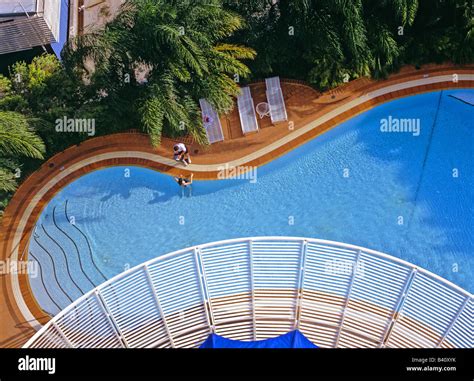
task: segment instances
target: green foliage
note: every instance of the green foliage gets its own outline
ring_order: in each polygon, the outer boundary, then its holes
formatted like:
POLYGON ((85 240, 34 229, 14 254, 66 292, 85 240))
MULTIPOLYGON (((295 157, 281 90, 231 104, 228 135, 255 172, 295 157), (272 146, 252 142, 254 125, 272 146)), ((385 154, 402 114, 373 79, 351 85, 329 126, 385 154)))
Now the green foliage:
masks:
MULTIPOLYGON (((240 89, 233 76, 245 77, 249 75, 249 68, 241 61, 251 59, 256 55, 254 51, 241 45, 233 45, 223 41, 243 26, 239 16, 223 8, 219 1, 196 1, 132 0, 125 3, 117 17, 101 31, 79 37, 75 42, 65 49, 63 56, 67 67, 88 80, 88 91, 105 94, 99 102, 111 113, 138 114, 131 118, 139 123, 134 127, 140 127, 150 135, 153 144, 159 144, 163 133, 172 136, 187 133, 203 144, 207 142, 198 107, 198 98, 207 98, 220 113, 228 111, 233 107, 233 98, 240 89), (132 98, 126 94, 134 94, 132 98), (146 74, 140 75, 140 70, 146 74)), ((123 118, 119 125, 124 125, 123 118)))
POLYGON ((7 78, 0 74, 0 98, 4 97, 10 93, 11 89, 11 81, 7 78))
POLYGON ((47 79, 51 77, 60 70, 60 63, 54 55, 45 54, 40 56, 35 57, 31 63, 27 65, 25 62, 18 62, 13 65, 11 71, 12 81, 14 85, 18 89, 33 91, 36 88, 45 86, 47 79))
POLYGON ((255 61, 248 63, 254 79, 277 75, 284 77, 306 80, 320 89, 338 86, 344 79, 369 75, 377 78, 386 76, 404 64, 452 61, 458 63, 472 63, 474 59, 474 23, 472 1, 464 0, 297 0, 291 1, 225 0, 225 5, 243 16, 246 27, 231 38, 232 42, 245 44, 255 49, 258 53, 255 61), (294 35, 289 35, 289 27, 293 27, 294 35))
POLYGON ((344 80, 344 77, 348 72, 344 65, 344 56, 342 44, 335 31, 329 30, 325 34, 321 34, 321 38, 325 40, 313 46, 304 57, 306 59, 311 60, 312 68, 308 74, 308 81, 322 89, 333 87, 344 80))
POLYGON ((456 61, 460 63, 467 63, 472 62, 474 55, 474 14, 471 8, 470 12, 466 6, 465 16, 464 14, 463 20, 465 20, 465 25, 463 26, 460 38, 461 38, 460 47, 456 52, 456 61))
POLYGON ((45 147, 41 139, 35 133, 31 125, 34 121, 28 119, 21 114, 8 111, 0 111, 0 194, 3 192, 11 192, 15 190, 16 186, 16 180, 14 171, 21 166, 17 161, 22 157, 26 157, 39 159, 43 159, 43 155, 45 151, 45 147))
POLYGON ((8 95, 2 98, 0 98, 0 110, 6 111, 10 111, 23 112, 23 111, 28 109, 28 103, 24 96, 17 94, 11 94, 13 95, 8 95))
POLYGON ((42 159, 45 148, 43 143, 39 137, 34 132, 30 126, 31 121, 30 121, 20 114, 12 112, 6 112, 2 111, 0 114, 0 157, 11 156, 15 157, 20 156, 42 159))
MULTIPOLYGON (((5 193, 14 192, 17 186, 17 180, 15 177, 15 170, 19 167, 17 163, 10 159, 0 158, 0 199, 3 199, 5 193)), ((2 208, 2 203, 0 203, 0 211, 2 208)))
POLYGON ((37 103, 51 99, 53 93, 45 91, 48 87, 49 79, 60 71, 60 65, 56 58, 50 54, 36 57, 30 64, 18 62, 10 68, 10 78, 0 77, 0 199, 5 201, 0 204, 5 205, 9 194, 16 189, 18 179, 16 173, 27 164, 35 166, 38 161, 44 159, 46 150, 41 134, 41 126, 45 125, 46 121, 41 119, 42 115, 48 112, 43 103, 39 108, 37 103))
POLYGON ((393 33, 384 25, 379 25, 377 29, 377 33, 371 34, 369 40, 369 44, 371 47, 374 61, 373 64, 372 75, 377 78, 387 76, 393 69, 398 61, 398 58, 400 54, 400 49, 395 38, 393 33))
POLYGON ((418 0, 388 0, 389 5, 395 10, 395 15, 397 19, 401 21, 402 26, 412 25, 415 19, 417 13, 418 5, 418 0))
POLYGON ((0 96, 0 111, 12 111, 20 113, 34 121, 37 133, 46 144, 45 158, 49 157, 73 144, 79 143, 87 137, 83 134, 70 134, 66 137, 62 134, 57 134, 54 128, 56 119, 61 119, 65 116, 69 118, 80 118, 89 117, 94 114, 91 110, 100 109, 100 105, 94 102, 91 95, 87 93, 81 79, 77 76, 66 72, 54 55, 45 54, 34 58, 30 64, 23 62, 18 62, 10 68, 10 77, 3 82, 10 84, 9 91, 0 96))

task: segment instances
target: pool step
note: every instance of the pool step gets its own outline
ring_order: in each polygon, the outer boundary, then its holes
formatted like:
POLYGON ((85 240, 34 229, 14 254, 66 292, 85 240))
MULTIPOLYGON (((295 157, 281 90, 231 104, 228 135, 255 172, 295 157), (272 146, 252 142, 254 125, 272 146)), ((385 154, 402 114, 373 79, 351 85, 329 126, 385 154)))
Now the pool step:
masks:
POLYGON ((71 290, 62 278, 63 270, 60 263, 55 260, 55 254, 51 253, 48 247, 48 243, 43 242, 44 240, 39 235, 35 235, 30 242, 30 255, 32 259, 37 261, 40 272, 37 277, 30 277, 30 283, 36 297, 41 306, 47 306, 47 313, 56 313, 74 301, 75 295, 71 295, 71 290))
POLYGON ((102 283, 107 280, 107 278, 98 266, 93 251, 92 247, 87 236, 77 223, 71 223, 71 217, 68 213, 68 201, 67 199, 61 211, 58 209, 56 216, 56 221, 61 227, 73 240, 77 245, 84 270, 90 279, 97 285, 102 283))
POLYGON ((44 216, 44 220, 36 226, 35 230, 30 243, 30 256, 39 263, 39 273, 37 279, 29 279, 41 305, 46 305, 49 313, 54 315, 87 292, 107 279, 94 262, 92 249, 86 235, 76 226, 70 223, 67 214, 67 202, 63 205, 55 206, 52 211, 44 216))

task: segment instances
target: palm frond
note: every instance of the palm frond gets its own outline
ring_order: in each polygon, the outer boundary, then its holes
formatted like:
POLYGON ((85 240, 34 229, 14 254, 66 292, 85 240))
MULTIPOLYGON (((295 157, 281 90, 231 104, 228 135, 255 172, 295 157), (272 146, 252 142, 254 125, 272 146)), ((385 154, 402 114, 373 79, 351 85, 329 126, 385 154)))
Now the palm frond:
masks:
POLYGON ((29 125, 27 118, 20 114, 8 111, 0 111, 0 156, 26 156, 28 157, 42 159, 45 148, 43 141, 35 133, 29 125))
POLYGON ((5 192, 13 192, 16 190, 17 186, 17 182, 13 172, 10 171, 0 166, 0 191, 5 192))

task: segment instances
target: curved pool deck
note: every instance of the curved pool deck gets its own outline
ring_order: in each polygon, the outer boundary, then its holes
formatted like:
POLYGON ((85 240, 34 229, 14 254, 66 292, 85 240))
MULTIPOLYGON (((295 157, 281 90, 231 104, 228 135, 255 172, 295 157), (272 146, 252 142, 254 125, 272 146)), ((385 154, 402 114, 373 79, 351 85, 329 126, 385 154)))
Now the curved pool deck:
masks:
MULTIPOLYGON (((72 181, 93 170, 105 167, 119 165, 133 165, 146 167, 170 174, 185 173, 182 167, 177 167, 175 162, 159 154, 150 145, 147 138, 140 134, 117 134, 89 140, 78 146, 70 148, 52 158, 22 183, 6 210, 3 219, 1 259, 25 259, 30 235, 42 210, 57 192, 72 181)), ((225 164, 232 166, 260 166, 287 152, 346 120, 381 103, 405 96, 444 89, 474 88, 474 69, 454 68, 426 73, 418 71, 411 74, 374 84, 364 89, 364 94, 342 100, 328 112, 298 129, 254 152, 230 161, 190 165, 187 170, 194 172, 196 179, 215 179, 221 166, 225 164), (453 74, 458 74, 457 81, 453 81, 453 74)), ((4 309, 0 311, 3 329, 0 335, 0 347, 21 346, 43 324, 50 319, 37 304, 29 286, 27 276, 23 275, 14 276, 7 274, 2 276, 1 283, 2 292, 0 295, 4 309)))

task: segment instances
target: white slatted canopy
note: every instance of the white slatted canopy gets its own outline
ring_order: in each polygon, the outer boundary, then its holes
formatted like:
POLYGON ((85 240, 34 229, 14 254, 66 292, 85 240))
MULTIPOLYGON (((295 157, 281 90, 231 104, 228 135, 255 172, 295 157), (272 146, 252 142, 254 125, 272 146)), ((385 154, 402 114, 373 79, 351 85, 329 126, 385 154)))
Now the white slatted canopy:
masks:
POLYGON ((472 319, 473 295, 432 273, 389 255, 354 245, 316 239, 289 237, 254 237, 215 242, 181 250, 154 259, 116 276, 80 298, 57 315, 26 343, 26 347, 198 347, 212 331, 229 339, 258 340, 276 336, 296 328, 319 347, 473 347, 472 319))

